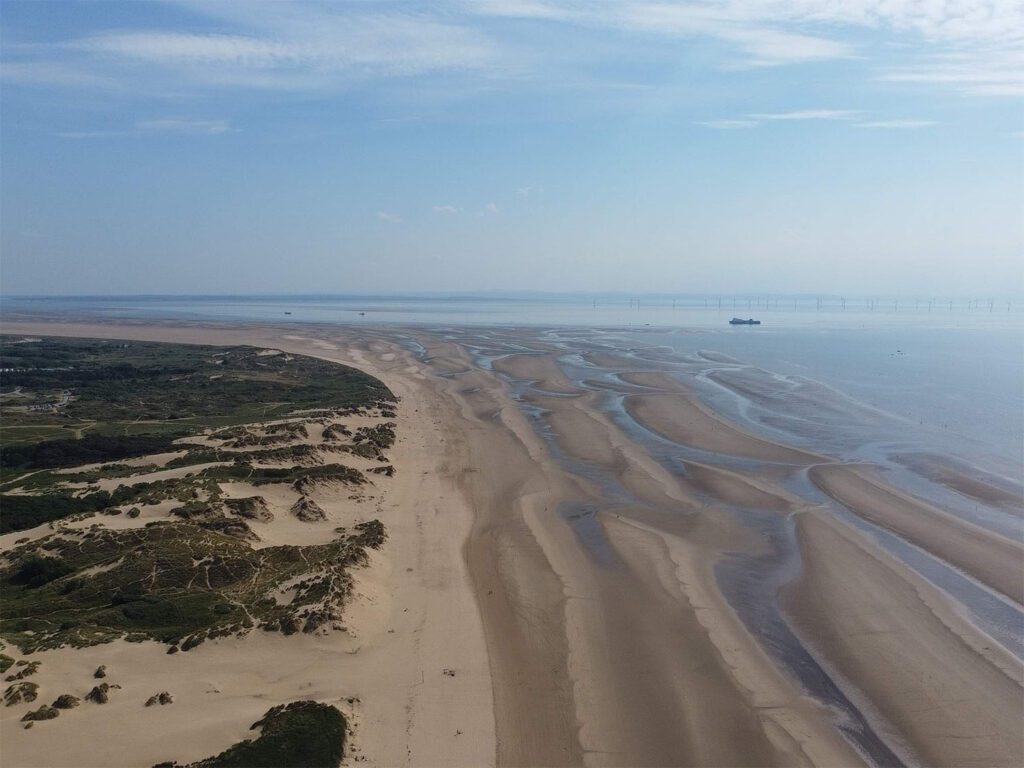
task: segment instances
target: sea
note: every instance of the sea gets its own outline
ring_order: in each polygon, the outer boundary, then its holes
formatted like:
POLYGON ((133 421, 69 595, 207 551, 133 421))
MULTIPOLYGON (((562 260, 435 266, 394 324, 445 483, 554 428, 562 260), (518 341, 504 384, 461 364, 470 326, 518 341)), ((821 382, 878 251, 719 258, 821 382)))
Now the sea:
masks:
MULTIPOLYGON (((554 294, 397 296, 337 295, 295 296, 172 296, 0 297, 0 322, 36 318, 118 321, 172 320, 200 322, 400 326, 440 329, 473 326, 507 326, 540 329, 576 328, 597 329, 629 346, 663 346, 679 353, 700 349, 723 354, 758 367, 789 387, 809 380, 879 412, 895 431, 927 434, 931 449, 975 459, 985 455, 999 472, 1019 480, 1024 476, 1024 299, 955 299, 931 297, 846 298, 835 296, 554 294), (733 317, 760 319, 760 325, 729 325, 733 317)), ((735 412, 738 404, 720 392, 715 407, 735 412)), ((714 386, 702 393, 715 400, 714 386)))

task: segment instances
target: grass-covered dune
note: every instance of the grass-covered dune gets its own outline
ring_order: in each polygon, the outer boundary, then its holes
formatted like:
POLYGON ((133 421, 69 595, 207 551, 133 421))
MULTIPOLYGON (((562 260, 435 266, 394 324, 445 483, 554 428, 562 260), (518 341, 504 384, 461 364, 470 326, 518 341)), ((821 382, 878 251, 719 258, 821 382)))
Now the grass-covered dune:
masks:
POLYGON ((173 763, 166 763, 153 768, 336 768, 344 755, 346 718, 333 706, 311 701, 299 701, 270 709, 261 720, 253 724, 252 729, 261 729, 261 734, 255 739, 239 742, 218 755, 184 766, 173 763))
POLYGON ((186 522, 162 521, 123 531, 100 528, 69 530, 21 545, 5 554, 6 565, 0 569, 0 604, 4 619, 3 637, 26 652, 65 645, 86 646, 125 637, 131 640, 155 639, 186 651, 209 637, 243 633, 255 628, 284 632, 311 631, 338 618, 351 589, 350 568, 365 564, 368 550, 381 547, 386 536, 378 521, 363 522, 325 545, 254 547, 236 537, 186 522), (274 598, 286 582, 290 591, 287 603, 274 598))
POLYGON ((160 343, 46 338, 34 341, 0 336, 0 408, 4 416, 0 432, 0 462, 5 467, 45 468, 108 461, 153 452, 159 445, 139 445, 130 441, 74 442, 83 435, 130 436, 183 435, 209 427, 221 427, 275 418, 299 411, 360 409, 393 404, 394 396, 381 382, 355 369, 320 359, 246 347, 215 347, 160 343), (46 440, 59 441, 46 447, 46 440))
MULTIPOLYGON (((205 641, 255 632, 316 633, 345 629, 342 612, 353 597, 354 569, 370 565, 370 550, 382 548, 388 535, 379 520, 367 519, 361 507, 382 475, 390 478, 396 470, 386 455, 395 442, 396 399, 382 383, 349 367, 274 350, 130 342, 0 338, 0 534, 9 534, 0 553, 0 645, 29 655, 57 648, 94 646, 117 640, 164 643, 167 653, 185 654, 205 641)), ((337 767, 343 757, 346 719, 334 706, 313 701, 294 701, 271 708, 252 728, 259 734, 186 768, 337 767)), ((51 693, 30 679, 43 661, 0 656, 0 669, 16 668, 6 677, 5 706, 25 706, 51 693)), ((71 720, 80 698, 64 694, 19 718, 27 729, 71 720)), ((170 692, 162 692, 158 704, 174 703, 170 692)), ((104 704, 104 696, 90 692, 85 699, 104 704)))
MULTIPOLYGON (((353 368, 313 358, 249 347, 221 347, 101 340, 0 338, 0 533, 22 530, 77 514, 98 512, 115 506, 158 500, 161 493, 174 499, 195 489, 197 482, 129 485, 111 491, 69 492, 68 483, 101 479, 104 469, 59 476, 53 470, 89 465, 100 465, 185 449, 189 452, 167 466, 223 461, 235 464, 204 475, 205 480, 245 479, 254 482, 295 482, 310 475, 358 483, 362 474, 346 467, 283 470, 251 467, 249 462, 294 460, 316 465, 316 446, 292 443, 307 436, 302 422, 273 423, 291 417, 325 418, 373 411, 381 415, 393 415, 395 397, 381 382, 353 368), (225 448, 248 449, 248 456, 177 443, 178 439, 202 433, 222 437, 225 448)), ((381 460, 395 438, 391 424, 360 428, 348 444, 332 445, 332 451, 381 460)))

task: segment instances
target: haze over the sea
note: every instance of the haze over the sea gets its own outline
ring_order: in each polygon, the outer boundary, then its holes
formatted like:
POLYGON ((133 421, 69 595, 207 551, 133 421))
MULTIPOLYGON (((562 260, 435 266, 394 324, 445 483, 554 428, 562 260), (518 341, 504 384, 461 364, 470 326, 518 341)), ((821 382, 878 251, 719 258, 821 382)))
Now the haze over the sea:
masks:
POLYGON ((0 187, 0 240, 4 294, 277 293, 527 290, 1000 295, 1022 290, 1023 11, 1020 3, 984 2, 608 2, 580 0, 488 0, 476 2, 7 2, 0 24, 3 183, 0 187))

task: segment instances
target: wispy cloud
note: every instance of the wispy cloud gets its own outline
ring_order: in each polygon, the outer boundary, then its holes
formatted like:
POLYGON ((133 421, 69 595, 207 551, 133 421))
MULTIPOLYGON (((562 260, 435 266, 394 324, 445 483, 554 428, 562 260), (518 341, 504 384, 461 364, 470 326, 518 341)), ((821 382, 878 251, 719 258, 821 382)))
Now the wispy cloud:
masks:
POLYGON ((780 30, 773 22, 772 14, 760 14, 755 10, 760 4, 690 2, 686 3, 651 2, 579 2, 575 0, 562 0, 558 2, 541 2, 530 0, 477 0, 464 6, 479 14, 639 32, 669 38, 707 38, 721 41, 735 51, 733 66, 772 66, 809 61, 849 58, 856 54, 853 47, 846 42, 795 30, 780 30))
POLYGON ((934 121, 925 120, 903 119, 895 119, 893 120, 883 120, 855 123, 856 127, 872 129, 917 129, 932 126, 936 124, 934 121))
POLYGON ((186 0, 177 4, 189 6, 192 11, 237 27, 237 31, 215 33, 159 29, 105 31, 60 42, 21 46, 7 52, 22 59, 5 63, 4 78, 16 82, 70 86, 151 81, 154 77, 167 77, 180 86, 248 87, 299 90, 335 88, 381 78, 409 77, 433 72, 478 70, 494 58, 494 45, 487 35, 445 13, 420 13, 390 9, 382 11, 369 3, 271 2, 245 3, 191 3, 186 0))
POLYGON ((159 118, 138 121, 131 127, 122 129, 63 131, 57 133, 58 137, 70 139, 95 139, 115 137, 126 137, 165 134, 176 134, 190 136, 210 136, 223 134, 234 131, 229 120, 223 119, 214 119, 159 118))
POLYGON ((402 219, 399 214, 381 210, 383 211, 378 211, 376 215, 379 220, 390 223, 401 223, 402 219))
POLYGON ((142 28, 91 28, 63 41, 5 44, 0 78, 23 87, 106 88, 147 94, 206 95, 227 89, 327 93, 406 78, 417 78, 417 98, 466 99, 513 91, 548 94, 556 86, 581 97, 602 88, 636 94, 620 98, 624 109, 633 108, 645 89, 679 87, 690 75, 675 63, 689 57, 718 72, 832 61, 866 61, 860 76, 895 84, 941 87, 994 96, 1024 96, 1024 3, 1001 0, 701 0, 437 0, 433 3, 288 1, 212 2, 205 0, 165 0, 195 17, 189 25, 142 28), (544 35, 523 34, 528 29, 543 28, 544 35))
POLYGON ((137 122, 136 127, 142 132, 173 133, 193 135, 214 135, 226 133, 233 130, 229 121, 224 119, 212 120, 202 120, 175 118, 164 118, 137 122))
POLYGON ((273 41, 235 35, 152 32, 111 33, 70 41, 66 47, 73 50, 159 64, 172 64, 235 65, 260 68, 299 64, 303 58, 301 47, 273 41))
POLYGON ((758 125, 757 121, 752 120, 734 119, 718 119, 720 120, 698 121, 695 124, 710 128, 721 130, 731 130, 748 128, 758 125))
POLYGON ((759 121, 792 121, 815 120, 851 120, 864 113, 858 110, 811 109, 772 113, 756 113, 748 116, 753 119, 759 121))
POLYGON ((665 2, 637 0, 610 2, 579 0, 467 0, 463 6, 476 14, 640 32, 666 37, 717 40, 736 53, 732 66, 776 66, 806 62, 867 57, 861 31, 899 41, 905 51, 910 43, 925 65, 893 70, 880 76, 887 81, 954 85, 978 94, 1019 96, 1024 88, 1024 62, 1020 61, 1024 44, 1024 3, 995 0, 955 0, 947 3, 916 0, 778 0, 720 0, 716 2, 665 2), (951 57, 970 58, 969 65, 959 71, 928 65, 927 58, 951 57), (851 33, 860 44, 850 41, 851 33))
POLYGON ((489 202, 483 206, 483 215, 495 215, 499 213, 499 209, 497 205, 493 202, 489 202))
POLYGON ((919 66, 894 69, 881 75, 880 79, 888 82, 917 84, 951 88, 968 93, 991 96, 1015 97, 1024 96, 1024 40, 1018 49, 992 51, 983 56, 962 51, 946 55, 932 57, 919 66))
POLYGON ((37 60, 27 61, 4 61, 0 69, 0 81, 11 85, 30 86, 52 86, 72 88, 84 88, 114 90, 120 87, 118 79, 104 76, 89 70, 56 61, 37 60))
POLYGON ((436 205, 432 207, 434 213, 450 215, 456 214, 459 212, 458 208, 452 205, 444 204, 446 205, 436 205))
POLYGON ((59 131, 54 134, 59 138, 76 140, 83 139, 97 139, 132 136, 133 132, 125 130, 81 130, 77 131, 59 131))
POLYGON ((740 56, 733 64, 749 66, 770 66, 820 60, 849 58, 854 55, 853 47, 845 42, 795 31, 779 30, 754 14, 746 13, 726 4, 714 5, 703 3, 673 4, 662 3, 625 4, 621 9, 619 22, 634 29, 656 34, 680 37, 705 37, 717 39, 737 50, 740 56))
MULTIPOLYGON (((757 126, 764 122, 781 121, 851 121, 863 116, 865 112, 858 110, 815 109, 817 110, 802 110, 774 113, 757 113, 749 115, 747 119, 725 119, 695 122, 695 124, 715 129, 726 130, 749 128, 757 126)), ((935 121, 915 119, 879 119, 852 123, 855 127, 871 129, 916 129, 935 125, 935 121)))

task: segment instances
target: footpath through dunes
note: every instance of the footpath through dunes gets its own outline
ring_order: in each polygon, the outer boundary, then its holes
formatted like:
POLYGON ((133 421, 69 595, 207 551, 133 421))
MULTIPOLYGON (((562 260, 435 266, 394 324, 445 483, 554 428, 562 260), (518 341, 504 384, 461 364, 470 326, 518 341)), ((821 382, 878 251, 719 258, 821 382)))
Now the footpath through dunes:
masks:
POLYGON ((924 765, 940 766, 1019 766, 1024 752, 1024 730, 1021 726, 1024 676, 1019 661, 1005 653, 961 617, 935 589, 850 530, 820 514, 797 515, 797 533, 803 565, 802 575, 784 591, 785 603, 803 637, 893 726, 895 738, 908 744, 924 765))
POLYGON ((884 485, 863 466, 843 465, 823 465, 810 468, 809 476, 817 486, 859 516, 894 533, 951 564, 1019 604, 1024 604, 1024 546, 884 485))

